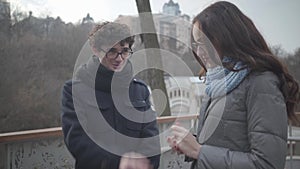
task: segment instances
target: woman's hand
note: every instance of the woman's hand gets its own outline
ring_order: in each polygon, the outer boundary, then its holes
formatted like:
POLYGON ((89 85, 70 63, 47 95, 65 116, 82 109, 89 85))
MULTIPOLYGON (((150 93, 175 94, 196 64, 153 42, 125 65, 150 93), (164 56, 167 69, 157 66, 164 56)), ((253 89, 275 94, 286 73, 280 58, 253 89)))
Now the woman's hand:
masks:
POLYGON ((144 156, 138 153, 132 152, 128 152, 130 153, 125 153, 122 157, 120 161, 119 169, 152 169, 153 167, 151 165, 149 160, 144 156))
POLYGON ((187 130, 185 128, 178 125, 174 125, 171 127, 171 131, 172 135, 167 138, 167 142, 168 142, 170 147, 172 147, 172 149, 177 151, 178 153, 182 153, 192 158, 197 159, 200 152, 201 145, 197 142, 195 137, 187 130))

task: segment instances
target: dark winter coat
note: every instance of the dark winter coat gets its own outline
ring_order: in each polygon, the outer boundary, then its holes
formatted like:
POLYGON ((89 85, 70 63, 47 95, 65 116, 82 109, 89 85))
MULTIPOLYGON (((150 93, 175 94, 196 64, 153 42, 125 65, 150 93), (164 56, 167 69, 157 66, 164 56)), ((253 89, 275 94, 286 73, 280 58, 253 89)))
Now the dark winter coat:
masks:
POLYGON ((76 169, 98 169, 102 168, 117 169, 119 165, 121 155, 129 151, 138 152, 148 157, 154 167, 158 169, 160 157, 159 153, 160 149, 159 138, 156 137, 159 133, 156 120, 156 113, 152 111, 149 99, 149 92, 146 84, 139 80, 133 79, 130 61, 125 67, 123 71, 119 73, 115 73, 106 69, 103 65, 100 64, 98 58, 94 56, 87 63, 80 67, 73 79, 65 83, 62 93, 62 125, 65 142, 68 149, 76 160, 76 169), (132 139, 134 138, 146 138, 144 139, 132 139))
POLYGON ((200 112, 199 130, 197 139, 201 145, 200 153, 197 160, 195 160, 192 168, 207 169, 284 169, 285 163, 287 144, 287 116, 285 100, 280 89, 280 82, 275 74, 268 72, 252 73, 235 89, 224 97, 212 99, 208 97, 204 97, 203 106, 200 112))

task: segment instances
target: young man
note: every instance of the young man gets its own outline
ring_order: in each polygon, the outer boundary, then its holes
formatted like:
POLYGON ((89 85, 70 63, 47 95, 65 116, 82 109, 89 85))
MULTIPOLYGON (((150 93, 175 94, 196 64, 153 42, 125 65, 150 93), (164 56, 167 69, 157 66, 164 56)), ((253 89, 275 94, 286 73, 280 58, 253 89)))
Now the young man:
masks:
POLYGON ((137 154, 140 160, 133 159, 129 161, 138 164, 134 166, 144 166, 144 168, 158 168, 160 155, 159 133, 156 121, 156 113, 151 109, 151 105, 149 99, 149 92, 146 84, 139 80, 133 79, 132 63, 128 60, 132 53, 132 46, 134 42, 134 38, 130 33, 129 28, 125 25, 111 22, 107 22, 100 25, 96 25, 89 38, 90 46, 94 54, 88 61, 77 70, 73 79, 66 82, 63 88, 62 97, 62 126, 66 145, 68 149, 74 157, 76 161, 76 169, 98 169, 103 168, 118 169, 122 155, 124 155, 122 165, 128 165, 123 162, 128 160, 128 154, 137 154))

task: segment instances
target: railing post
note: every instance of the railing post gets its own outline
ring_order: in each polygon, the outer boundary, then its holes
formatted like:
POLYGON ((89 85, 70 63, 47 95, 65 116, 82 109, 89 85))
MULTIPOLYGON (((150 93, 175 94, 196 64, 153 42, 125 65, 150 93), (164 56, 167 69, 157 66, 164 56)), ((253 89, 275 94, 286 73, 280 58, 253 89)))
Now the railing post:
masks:
MULTIPOLYGON (((290 156, 290 169, 293 169, 293 149, 292 140, 289 140, 289 144, 290 156)), ((289 129, 289 131, 288 134, 290 138, 292 135, 292 127, 291 123, 289 123, 288 127, 289 129)))
POLYGON ((7 163, 8 162, 7 159, 8 154, 7 153, 7 144, 3 143, 0 143, 0 169, 6 169, 8 168, 7 163))

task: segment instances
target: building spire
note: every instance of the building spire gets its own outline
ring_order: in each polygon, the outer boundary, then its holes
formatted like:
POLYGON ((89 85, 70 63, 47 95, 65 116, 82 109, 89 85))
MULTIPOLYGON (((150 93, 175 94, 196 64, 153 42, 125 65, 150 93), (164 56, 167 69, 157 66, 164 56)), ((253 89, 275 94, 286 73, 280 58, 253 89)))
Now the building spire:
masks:
POLYGON ((168 15, 179 16, 181 15, 180 7, 178 3, 174 3, 173 0, 169 0, 169 2, 164 4, 163 7, 163 13, 168 15))

